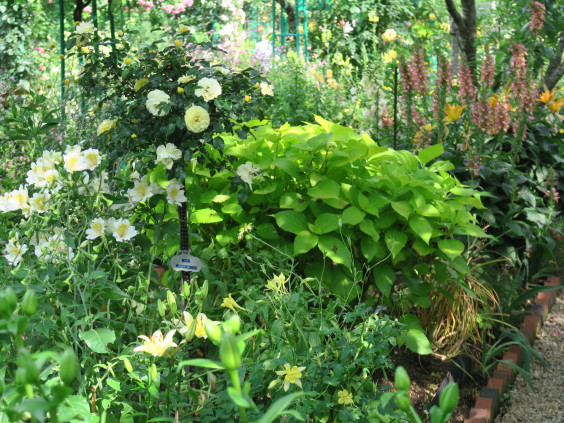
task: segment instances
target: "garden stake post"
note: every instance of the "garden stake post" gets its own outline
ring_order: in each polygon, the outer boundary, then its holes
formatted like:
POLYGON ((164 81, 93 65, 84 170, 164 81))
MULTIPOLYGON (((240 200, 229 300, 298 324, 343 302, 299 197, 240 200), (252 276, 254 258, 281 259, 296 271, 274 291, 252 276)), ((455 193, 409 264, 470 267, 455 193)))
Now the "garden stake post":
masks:
MULTIPOLYGON (((188 230, 187 209, 186 202, 181 202, 177 207, 178 214, 179 218, 180 234, 180 251, 182 252, 189 251, 190 249, 188 230)), ((190 283, 190 272, 186 271, 181 271, 182 281, 190 283)))
POLYGON ((61 57, 60 61, 61 75, 61 118, 64 122, 65 118, 64 94, 65 92, 64 88, 65 72, 65 60, 64 56, 65 52, 64 27, 64 0, 59 0, 59 10, 60 38, 60 53, 61 57))
POLYGON ((394 67, 394 131, 393 136, 394 150, 397 150, 397 90, 398 86, 397 75, 398 71, 397 66, 396 64, 394 67))

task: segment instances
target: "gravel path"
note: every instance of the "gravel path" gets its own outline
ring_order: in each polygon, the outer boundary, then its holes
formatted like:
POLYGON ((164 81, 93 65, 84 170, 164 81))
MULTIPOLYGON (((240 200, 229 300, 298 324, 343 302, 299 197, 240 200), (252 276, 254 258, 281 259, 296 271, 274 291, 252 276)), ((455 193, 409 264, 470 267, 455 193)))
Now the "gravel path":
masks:
POLYGON ((531 378, 536 392, 532 392, 529 386, 519 375, 514 386, 510 393, 511 397, 508 403, 503 407, 500 415, 496 418, 495 423, 564 423, 564 296, 562 292, 557 299, 544 325, 534 343, 534 347, 550 365, 550 368, 546 368, 535 360, 531 365, 531 378))

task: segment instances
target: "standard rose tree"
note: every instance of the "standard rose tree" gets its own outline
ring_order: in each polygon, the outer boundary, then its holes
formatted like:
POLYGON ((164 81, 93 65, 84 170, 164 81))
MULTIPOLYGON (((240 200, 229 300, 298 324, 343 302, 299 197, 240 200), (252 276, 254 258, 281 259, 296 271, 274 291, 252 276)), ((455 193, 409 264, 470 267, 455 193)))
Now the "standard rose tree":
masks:
MULTIPOLYGON (((273 96, 272 85, 254 69, 233 70, 221 65, 194 58, 191 51, 185 49, 192 35, 181 27, 176 33, 163 33, 162 38, 145 49, 132 51, 124 36, 107 49, 108 41, 101 39, 99 33, 82 23, 69 41, 69 48, 79 44, 82 48, 76 50, 84 64, 81 69, 79 82, 89 97, 97 100, 101 111, 95 138, 108 154, 108 158, 119 166, 137 154, 141 168, 162 165, 169 174, 166 190, 168 203, 178 206, 181 233, 187 234, 186 221, 186 195, 184 187, 184 166, 192 159, 209 168, 212 173, 230 167, 233 157, 228 155, 210 156, 211 149, 223 149, 223 140, 216 134, 235 131, 242 138, 248 129, 240 122, 264 118, 263 113, 273 96), (83 52, 83 47, 92 48, 100 54, 93 55, 83 52), (146 161, 156 147, 156 160, 146 161), (168 41, 169 45, 161 49, 162 41, 168 41), (102 85, 100 78, 104 76, 102 85)), ((150 198, 161 188, 142 177, 128 193, 129 203, 133 206, 150 198)), ((245 183, 250 187, 256 169, 250 163, 233 174, 233 181, 247 190, 245 183)), ((181 236, 181 251, 189 249, 187 236, 181 236)), ((80 167, 88 165, 74 161, 71 166, 80 167)), ((213 49, 211 45, 205 44, 198 47, 213 49)))

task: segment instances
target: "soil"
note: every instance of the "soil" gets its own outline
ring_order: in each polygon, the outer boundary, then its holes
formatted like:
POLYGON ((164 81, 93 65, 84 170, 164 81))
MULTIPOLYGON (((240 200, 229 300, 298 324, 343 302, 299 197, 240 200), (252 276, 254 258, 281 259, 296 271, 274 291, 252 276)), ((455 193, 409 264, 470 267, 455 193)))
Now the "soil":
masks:
MULTIPOLYGON (((406 369, 411 380, 411 386, 409 390, 409 394, 412 404, 423 419, 425 411, 451 366, 451 361, 435 355, 419 355, 405 348, 392 351, 391 357, 396 366, 401 365, 406 369)), ((478 366, 473 365, 469 376, 459 385, 460 393, 460 401, 450 420, 451 423, 462 423, 469 415, 470 409, 474 407, 475 401, 486 381, 481 374, 478 366)), ((376 375, 378 384, 393 387, 393 373, 389 373, 387 378, 384 374, 376 375)))

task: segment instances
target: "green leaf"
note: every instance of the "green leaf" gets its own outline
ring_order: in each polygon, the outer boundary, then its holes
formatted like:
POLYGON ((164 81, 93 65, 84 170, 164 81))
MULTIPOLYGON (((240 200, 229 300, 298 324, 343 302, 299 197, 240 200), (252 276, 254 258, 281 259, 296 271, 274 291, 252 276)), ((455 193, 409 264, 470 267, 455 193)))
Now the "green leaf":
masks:
POLYGON ((376 257, 383 257, 382 250, 384 250, 382 243, 373 241, 372 239, 364 236, 361 240, 361 250, 368 262, 372 261, 376 257))
POLYGON ((271 423, 280 416, 284 414, 287 409, 295 399, 303 395, 309 395, 308 393, 300 392, 295 392, 297 393, 288 394, 274 402, 256 423, 271 423))
POLYGON ((416 239, 412 245, 412 248, 418 252, 420 256, 425 256, 435 251, 435 248, 434 248, 429 245, 425 243, 420 239, 416 239))
POLYGON ((244 408, 250 408, 252 405, 250 401, 246 398, 244 397, 242 393, 238 392, 234 387, 231 386, 227 388, 227 390, 228 394, 232 401, 238 406, 244 408))
POLYGON ((409 349, 421 355, 430 354, 433 352, 429 341, 425 334, 422 330, 412 329, 407 331, 406 340, 406 344, 409 349))
POLYGON ((332 133, 322 133, 313 137, 302 143, 293 145, 295 148, 299 149, 313 152, 325 146, 330 141, 332 137, 332 133))
POLYGON ((308 205, 308 201, 303 199, 301 194, 294 192, 286 193, 281 196, 280 201, 280 208, 285 209, 292 209, 296 211, 301 212, 305 210, 308 205))
POLYGON ((222 370, 225 368, 219 363, 211 360, 205 359, 191 359, 189 360, 181 361, 177 367, 177 371, 181 370, 186 366, 200 367, 214 369, 222 370))
POLYGON ((289 210, 287 211, 280 211, 274 215, 277 225, 286 232, 290 232, 296 234, 303 231, 307 230, 307 223, 306 218, 303 214, 293 210, 289 210))
POLYGON ((194 211, 191 215, 191 223, 200 223, 204 224, 220 222, 223 221, 223 217, 220 216, 216 210, 209 208, 201 209, 194 211))
POLYGON ((373 221, 368 219, 365 219, 360 223, 359 228, 360 230, 371 237, 374 242, 378 241, 380 237, 380 234, 373 221))
POLYGON ((453 260, 458 257, 463 253, 464 249, 464 244, 460 241, 453 239, 447 240, 438 240, 437 244, 440 250, 451 260, 453 260))
POLYGON ((313 226, 312 231, 317 234, 320 235, 328 233, 338 229, 339 227, 339 216, 335 214, 331 213, 323 213, 318 216, 313 226))
POLYGON ((438 157, 444 153, 443 144, 436 144, 422 150, 418 152, 418 157, 424 167, 428 162, 438 157))
POLYGON ((81 418, 79 419, 83 421, 90 421, 90 409, 87 399, 81 396, 73 395, 68 397, 64 400, 60 406, 57 411, 58 412, 57 416, 59 421, 66 422, 77 421, 72 419, 81 418))
POLYGON ((343 264, 350 269, 352 258, 349 250, 341 240, 335 237, 329 236, 319 237, 318 245, 319 249, 331 260, 336 263, 343 264))
POLYGON ((274 225, 270 223, 265 223, 257 225, 256 230, 256 234, 261 237, 267 239, 274 239, 278 238, 279 235, 274 225))
POLYGON ((308 231, 300 231, 296 236, 294 243, 294 255, 298 256, 297 255, 305 253, 309 251, 317 245, 318 239, 317 235, 313 234, 308 231))
POLYGON ((374 267, 373 272, 373 276, 375 284, 382 293, 386 299, 390 295, 392 287, 396 279, 395 271, 392 267, 386 264, 381 264, 374 267))
POLYGON ((343 211, 342 218, 342 223, 352 225, 356 225, 362 222, 367 215, 356 207, 352 206, 343 211))
POLYGON ((408 240, 408 238, 406 234, 395 229, 391 229, 386 232, 385 237, 385 243, 392 255, 392 258, 395 258, 401 251, 406 244, 408 240))
POLYGON ((409 225, 412 231, 417 235, 428 245, 433 231, 431 226, 428 221, 424 217, 420 216, 413 216, 409 221, 409 225))
POLYGON ((325 199, 330 198, 339 199, 340 185, 335 181, 331 179, 327 179, 319 182, 312 188, 308 190, 308 195, 313 198, 325 199))
POLYGON ((91 350, 97 353, 109 353, 109 350, 107 349, 107 345, 114 342, 116 338, 115 333, 113 330, 105 328, 100 328, 84 332, 79 332, 79 338, 83 340, 91 350))
POLYGON ((407 220, 412 212, 412 209, 408 202, 404 201, 400 202, 392 202, 391 205, 394 211, 399 214, 407 220))

